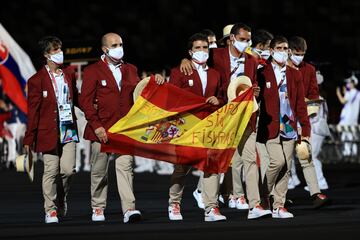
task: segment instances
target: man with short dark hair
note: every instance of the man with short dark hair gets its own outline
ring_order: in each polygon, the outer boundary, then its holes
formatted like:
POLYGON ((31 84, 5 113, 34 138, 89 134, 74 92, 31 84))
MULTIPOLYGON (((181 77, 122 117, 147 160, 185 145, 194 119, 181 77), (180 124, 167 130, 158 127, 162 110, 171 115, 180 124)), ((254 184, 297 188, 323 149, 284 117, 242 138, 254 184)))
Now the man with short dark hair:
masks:
MULTIPOLYGON (((263 213, 267 214, 266 210, 261 209, 260 204, 258 182, 259 175, 256 163, 255 133, 256 131, 256 112, 252 116, 248 126, 248 131, 242 146, 236 151, 232 160, 232 168, 227 171, 224 180, 225 184, 227 176, 230 176, 231 190, 226 188, 227 184, 222 185, 226 187, 221 192, 229 208, 235 208, 241 210, 246 210, 250 208, 246 201, 244 191, 242 185, 241 174, 243 162, 246 162, 245 169, 245 180, 247 188, 247 194, 250 199, 251 205, 248 217, 255 218, 263 216, 263 213), (250 211, 255 208, 254 212, 250 211), (232 190, 232 196, 230 193, 232 190)), ((227 89, 231 81, 236 78, 243 75, 249 77, 253 85, 254 94, 257 98, 260 90, 257 86, 257 68, 258 64, 256 58, 246 52, 251 40, 251 28, 243 23, 238 23, 233 25, 230 32, 230 45, 225 48, 212 49, 212 62, 214 67, 220 74, 221 78, 222 96, 227 101, 227 89)), ((188 60, 183 60, 181 68, 187 74, 191 72, 193 67, 188 60)))
POLYGON ((49 36, 42 39, 39 43, 40 48, 43 55, 46 60, 46 64, 34 75, 28 80, 28 121, 27 130, 24 139, 24 146, 27 154, 31 154, 31 150, 43 153, 44 165, 44 169, 42 185, 44 199, 45 217, 45 223, 58 223, 58 216, 65 216, 67 211, 67 204, 66 199, 70 186, 71 179, 75 171, 75 142, 78 142, 78 138, 74 106, 77 102, 77 96, 76 81, 74 74, 62 69, 63 60, 62 43, 58 37, 49 36), (62 181, 55 182, 59 174, 62 181))
POLYGON ((286 65, 288 57, 288 43, 287 39, 281 36, 277 36, 272 39, 270 44, 271 62, 259 70, 258 81, 261 91, 259 99, 261 103, 257 140, 261 143, 265 143, 270 159, 270 163, 266 173, 267 188, 268 192, 272 194, 274 199, 272 217, 275 218, 292 218, 293 215, 284 208, 288 184, 288 179, 290 175, 291 157, 294 150, 295 141, 304 140, 309 141, 310 133, 310 125, 307 113, 302 83, 302 77, 300 72, 286 65), (302 129, 300 137, 297 131, 297 122, 299 122, 302 129))
POLYGON ((265 64, 266 66, 266 61, 270 56, 270 42, 273 38, 273 35, 269 32, 265 30, 261 29, 256 31, 252 34, 252 44, 254 47, 252 48, 252 52, 254 56, 258 58, 259 64, 259 68, 264 66, 265 64))
MULTIPOLYGON (((319 99, 319 91, 317 83, 315 67, 308 63, 303 60, 307 50, 307 44, 304 38, 297 36, 293 36, 289 41, 290 57, 286 64, 300 71, 302 75, 302 83, 304 91, 305 101, 319 99)), ((313 201, 314 207, 321 207, 329 200, 325 194, 321 194, 321 192, 317 178, 314 164, 311 159, 307 159, 303 160, 299 159, 307 185, 305 189, 309 190, 311 197, 313 201)), ((289 179, 289 185, 292 189, 300 183, 296 173, 295 163, 292 161, 291 173, 291 177, 289 179)))
MULTIPOLYGON (((170 76, 169 83, 173 84, 185 90, 206 98, 206 102, 215 106, 222 106, 224 103, 221 96, 220 77, 219 73, 215 70, 207 66, 207 62, 209 54, 209 48, 208 39, 206 35, 199 33, 190 36, 188 43, 188 49, 191 60, 195 67, 194 71, 190 75, 186 75, 180 71, 180 67, 172 68, 170 76)), ((226 217, 221 214, 218 207, 218 203, 217 199, 219 187, 219 174, 210 174, 205 172, 202 184, 203 186, 202 197, 205 207, 205 221, 219 221, 226 220, 226 217)), ((171 185, 169 193, 169 204, 168 211, 170 220, 182 220, 183 218, 181 214, 180 205, 185 183, 185 179, 191 169, 191 166, 183 165, 175 165, 173 173, 171 177, 171 185)))
POLYGON ((217 41, 215 33, 211 30, 209 29, 205 29, 200 32, 201 33, 207 36, 209 44, 209 48, 217 48, 217 41))

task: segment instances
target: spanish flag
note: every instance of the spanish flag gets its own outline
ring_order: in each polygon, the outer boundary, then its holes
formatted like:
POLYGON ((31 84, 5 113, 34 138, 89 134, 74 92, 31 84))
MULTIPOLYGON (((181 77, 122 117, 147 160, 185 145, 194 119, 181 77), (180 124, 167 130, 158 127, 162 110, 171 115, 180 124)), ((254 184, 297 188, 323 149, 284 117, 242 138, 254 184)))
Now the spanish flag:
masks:
POLYGON ((173 85, 166 83, 162 85, 157 84, 152 76, 149 82, 135 102, 131 110, 108 130, 109 143, 102 145, 102 151, 116 153, 141 156, 177 164, 190 165, 207 173, 222 173, 226 171, 248 123, 253 111, 253 92, 251 87, 232 101, 222 107, 217 109, 205 102, 205 98, 183 90, 173 85))

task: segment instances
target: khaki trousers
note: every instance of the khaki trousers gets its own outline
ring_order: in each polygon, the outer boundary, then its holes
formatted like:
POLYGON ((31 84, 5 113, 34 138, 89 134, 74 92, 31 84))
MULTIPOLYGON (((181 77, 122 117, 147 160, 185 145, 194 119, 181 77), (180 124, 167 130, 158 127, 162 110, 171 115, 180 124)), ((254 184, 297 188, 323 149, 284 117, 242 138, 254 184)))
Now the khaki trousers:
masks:
POLYGON ((321 192, 319 186, 318 182, 315 168, 313 160, 310 161, 306 159, 307 160, 300 160, 299 158, 299 161, 301 165, 304 176, 305 179, 310 192, 310 196, 314 196, 313 195, 321 192))
POLYGON ((44 207, 46 213, 51 210, 55 210, 59 207, 63 207, 68 193, 70 188, 71 179, 75 172, 75 165, 76 143, 72 142, 63 145, 59 145, 59 147, 53 151, 43 153, 44 165, 44 170, 42 182, 43 195, 44 199, 44 207))
MULTIPOLYGON (((241 162, 243 162, 244 167, 246 188, 247 198, 249 203, 249 207, 252 208, 259 204, 260 204, 259 183, 259 169, 257 165, 256 150, 256 133, 252 131, 251 127, 248 126, 245 131, 242 139, 238 147, 238 151, 240 156, 241 162)), ((235 192, 235 186, 241 185, 241 179, 234 179, 234 194, 235 192)), ((234 172, 233 175, 234 177, 234 172)), ((240 196, 235 196, 238 197, 240 196)))
MULTIPOLYGON (((205 207, 205 211, 208 212, 213 208, 218 207, 218 202, 217 200, 219 188, 219 174, 212 174, 204 173, 202 184, 202 192, 201 192, 203 200, 205 207)), ((185 182, 186 177, 189 173, 191 169, 191 166, 185 165, 174 165, 174 171, 171 177, 171 184, 169 192, 169 204, 177 203, 181 203, 185 182)))
POLYGON ((266 142, 266 148, 268 152, 270 160, 269 166, 266 172, 267 190, 273 194, 274 198, 273 208, 275 209, 280 207, 284 207, 285 202, 286 198, 286 194, 288 189, 288 180, 290 175, 291 159, 294 149, 295 140, 284 140, 280 139, 280 134, 277 137, 266 142))
MULTIPOLYGON (((92 142, 91 167, 91 204, 92 208, 100 208, 105 209, 106 207, 108 187, 108 168, 109 162, 107 153, 100 152, 101 144, 97 142, 92 142)), ((133 191, 133 156, 127 155, 116 155, 115 166, 117 182, 118 191, 121 199, 122 210, 124 214, 128 209, 135 209, 135 197, 133 191)))
POLYGON ((238 197, 244 196, 244 191, 242 183, 243 162, 243 158, 241 158, 239 153, 239 149, 236 149, 233 156, 231 163, 232 169, 231 167, 232 175, 232 193, 235 198, 240 198, 238 197))

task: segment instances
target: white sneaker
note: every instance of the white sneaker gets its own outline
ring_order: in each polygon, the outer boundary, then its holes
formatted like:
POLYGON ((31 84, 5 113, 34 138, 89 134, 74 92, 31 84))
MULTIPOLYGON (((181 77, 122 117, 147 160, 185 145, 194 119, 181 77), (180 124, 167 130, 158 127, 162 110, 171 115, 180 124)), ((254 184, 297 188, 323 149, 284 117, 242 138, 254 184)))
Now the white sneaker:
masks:
POLYGON ((98 222, 101 221, 105 221, 105 219, 104 212, 102 208, 93 208, 92 221, 98 222))
POLYGON ((205 221, 208 222, 221 221, 225 221, 226 219, 226 217, 220 213, 219 209, 217 208, 212 208, 209 213, 206 213, 205 211, 205 221))
POLYGON ((183 220, 183 218, 181 214, 180 205, 179 203, 172 203, 174 204, 170 204, 168 208, 168 215, 170 220, 175 221, 183 220))
POLYGON ((295 186, 291 177, 290 176, 288 183, 288 190, 294 189, 295 187, 295 186))
POLYGON ((271 210, 267 210, 263 209, 260 205, 256 205, 254 208, 250 209, 249 210, 248 215, 248 219, 254 219, 259 218, 266 215, 270 215, 272 214, 271 210))
POLYGON ((301 183, 298 177, 297 176, 296 174, 295 176, 291 176, 292 180, 293 183, 295 187, 301 184, 301 183))
POLYGON ((192 175, 195 176, 200 177, 201 176, 203 172, 199 170, 194 170, 193 172, 192 170, 192 175))
POLYGON ((201 192, 198 191, 198 189, 194 189, 196 190, 193 193, 193 195, 195 199, 197 202, 198 207, 202 209, 204 209, 205 208, 202 197, 201 192))
POLYGON ((83 167, 83 171, 88 172, 92 171, 91 170, 91 165, 87 164, 83 167))
POLYGON ((139 173, 148 172, 152 173, 153 171, 153 167, 150 167, 146 165, 141 165, 137 167, 134 169, 135 174, 136 173, 139 173))
POLYGON ((123 222, 125 223, 129 223, 127 222, 132 223, 137 222, 141 220, 141 215, 140 211, 132 209, 130 209, 126 211, 124 215, 123 222))
POLYGON ((323 180, 322 178, 319 182, 318 180, 320 190, 325 190, 329 189, 329 187, 326 180, 325 179, 324 177, 323 180))
POLYGON ((220 203, 221 202, 223 205, 225 203, 224 199, 222 195, 219 195, 218 199, 220 203))
POLYGON ((173 169, 167 168, 161 168, 155 172, 159 175, 172 175, 173 171, 173 169))
POLYGON ((59 221, 57 217, 57 211, 55 210, 51 210, 47 212, 45 216, 45 223, 58 223, 59 221))
POLYGON ((229 197, 228 206, 228 207, 233 209, 236 208, 236 198, 232 197, 230 199, 229 197))
POLYGON ((236 208, 240 210, 242 210, 249 209, 249 205, 248 205, 244 196, 239 197, 236 201, 236 208))
POLYGON ((286 208, 280 207, 281 208, 274 209, 272 212, 272 218, 292 218, 295 216, 292 213, 288 212, 286 208))

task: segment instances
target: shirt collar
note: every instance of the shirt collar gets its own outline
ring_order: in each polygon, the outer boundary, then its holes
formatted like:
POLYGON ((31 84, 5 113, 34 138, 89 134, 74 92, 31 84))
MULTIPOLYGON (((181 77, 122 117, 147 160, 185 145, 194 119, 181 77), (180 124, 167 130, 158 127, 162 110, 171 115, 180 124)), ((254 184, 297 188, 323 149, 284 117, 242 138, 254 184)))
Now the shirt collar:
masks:
POLYGON ((271 62, 273 69, 273 70, 277 70, 281 72, 285 72, 286 70, 286 64, 282 67, 278 66, 280 65, 275 64, 272 62, 271 62))
POLYGON ((205 64, 206 65, 201 65, 193 61, 192 62, 194 63, 196 70, 200 70, 207 71, 208 70, 208 66, 205 64))
POLYGON ((104 54, 102 55, 101 56, 101 60, 109 66, 114 66, 112 67, 118 68, 118 67, 120 68, 122 66, 123 62, 121 59, 120 62, 118 64, 114 64, 108 63, 106 59, 105 54, 104 54))
POLYGON ((244 63, 245 61, 244 53, 240 58, 238 58, 236 57, 231 54, 230 49, 231 48, 228 49, 231 61, 239 62, 244 63))
POLYGON ((58 69, 59 73, 55 73, 51 72, 49 66, 47 65, 45 65, 45 67, 49 73, 50 74, 51 74, 55 77, 59 77, 63 76, 63 72, 61 68, 58 69))

